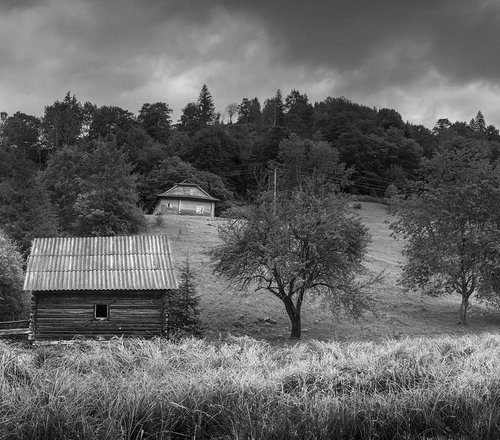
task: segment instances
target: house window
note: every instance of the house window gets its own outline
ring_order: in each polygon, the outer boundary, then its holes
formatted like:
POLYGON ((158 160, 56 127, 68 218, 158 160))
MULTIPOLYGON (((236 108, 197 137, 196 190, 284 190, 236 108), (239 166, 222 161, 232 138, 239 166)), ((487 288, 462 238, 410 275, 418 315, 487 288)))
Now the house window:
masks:
POLYGON ((204 206, 197 206, 196 209, 196 214, 202 215, 204 212, 204 206))
POLYGON ((172 205, 169 201, 167 204, 167 208, 172 208, 172 205))
POLYGON ((109 304, 95 304, 94 306, 95 318, 98 319, 108 319, 109 317, 109 304))

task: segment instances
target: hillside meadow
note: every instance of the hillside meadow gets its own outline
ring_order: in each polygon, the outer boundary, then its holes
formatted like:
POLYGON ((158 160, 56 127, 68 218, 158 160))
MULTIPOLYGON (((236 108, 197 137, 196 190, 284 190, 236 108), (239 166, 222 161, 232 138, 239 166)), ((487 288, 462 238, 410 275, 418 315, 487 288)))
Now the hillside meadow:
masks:
MULTIPOLYGON (((319 299, 306 298, 302 314, 303 340, 370 341, 381 341, 387 338, 398 338, 422 336, 479 334, 485 332, 496 332, 500 327, 500 311, 474 301, 468 316, 468 326, 458 326, 460 298, 456 296, 433 298, 407 291, 396 284, 400 272, 402 241, 391 238, 389 224, 393 219, 387 214, 385 205, 361 201, 361 209, 355 210, 368 228, 372 238, 366 261, 367 267, 375 273, 383 272, 383 280, 372 288, 378 305, 372 313, 368 313, 360 320, 353 322, 341 316, 333 316, 323 305, 319 299)), ((205 336, 209 339, 218 339, 228 334, 236 336, 250 336, 257 339, 280 343, 289 337, 290 326, 288 317, 281 302, 265 291, 240 291, 226 281, 213 274, 208 251, 220 243, 217 230, 220 223, 227 220, 216 218, 203 218, 188 216, 148 216, 148 233, 165 233, 169 235, 176 264, 180 265, 187 257, 195 272, 198 291, 201 295, 201 316, 205 336)))
POLYGON ((359 212, 373 237, 366 264, 375 272, 384 271, 384 280, 374 287, 379 304, 377 310, 355 323, 327 314, 319 302, 309 301, 304 309, 304 340, 293 345, 288 342, 288 321, 280 302, 261 292, 239 292, 212 274, 207 251, 218 244, 217 226, 224 220, 188 217, 148 217, 149 233, 168 233, 178 265, 187 257, 197 275, 205 338, 171 341, 114 338, 108 341, 77 340, 59 344, 30 346, 0 340, 0 440, 63 439, 166 439, 243 439, 247 440, 288 439, 500 439, 500 354, 499 313, 478 304, 473 304, 468 327, 457 326, 459 298, 426 298, 404 291, 396 284, 401 256, 401 243, 390 238, 389 219, 383 205, 363 202, 359 212))

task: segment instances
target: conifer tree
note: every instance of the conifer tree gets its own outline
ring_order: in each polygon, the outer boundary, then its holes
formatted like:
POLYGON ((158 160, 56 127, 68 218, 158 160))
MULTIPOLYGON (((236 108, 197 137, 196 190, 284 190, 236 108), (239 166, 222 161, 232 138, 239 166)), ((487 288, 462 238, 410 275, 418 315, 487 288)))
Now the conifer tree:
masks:
POLYGON ((200 92, 199 97, 197 102, 199 122, 201 127, 208 125, 213 125, 216 121, 216 114, 215 107, 212 96, 207 87, 205 83, 200 92))
POLYGON ((171 293, 167 299, 168 314, 167 337, 173 337, 186 335, 201 336, 201 323, 199 317, 199 302, 200 298, 196 291, 195 281, 195 274, 192 270, 188 259, 186 259, 183 264, 180 270, 180 280, 179 289, 171 293))

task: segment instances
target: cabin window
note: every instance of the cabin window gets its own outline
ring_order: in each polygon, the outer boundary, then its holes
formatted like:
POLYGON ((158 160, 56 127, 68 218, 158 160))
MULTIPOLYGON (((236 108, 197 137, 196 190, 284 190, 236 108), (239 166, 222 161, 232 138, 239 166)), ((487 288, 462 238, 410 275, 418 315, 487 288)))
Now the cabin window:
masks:
POLYGON ((167 208, 172 208, 172 203, 168 202, 167 204, 167 208))
POLYGON ((202 215, 204 212, 204 206, 197 206, 196 209, 196 214, 202 215))
POLYGON ((96 304, 94 305, 95 317, 97 319, 108 319, 109 317, 109 304, 96 304))

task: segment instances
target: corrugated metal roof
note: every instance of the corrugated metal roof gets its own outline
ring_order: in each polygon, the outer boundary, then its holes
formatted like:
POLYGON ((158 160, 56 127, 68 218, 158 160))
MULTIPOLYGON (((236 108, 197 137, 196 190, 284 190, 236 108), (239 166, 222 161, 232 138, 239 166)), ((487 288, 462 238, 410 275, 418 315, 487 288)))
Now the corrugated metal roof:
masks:
POLYGON ((175 276, 169 242, 165 235, 142 235, 138 236, 41 238, 34 239, 27 265, 24 290, 160 290, 177 289, 177 281, 175 276))
POLYGON ((183 181, 163 193, 157 195, 158 197, 163 198, 179 198, 196 200, 221 201, 216 198, 211 196, 205 191, 197 185, 187 181, 183 181))

